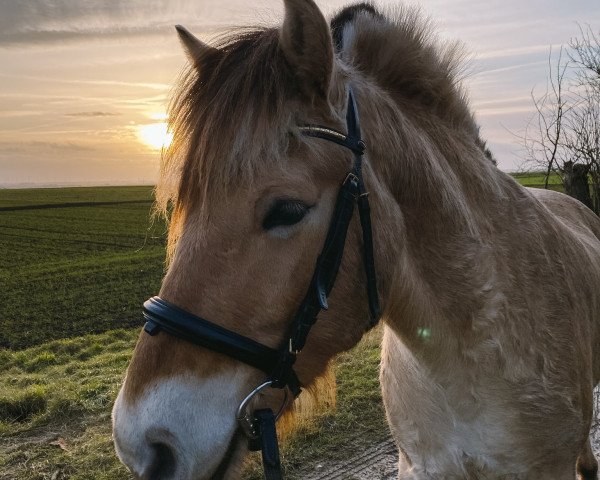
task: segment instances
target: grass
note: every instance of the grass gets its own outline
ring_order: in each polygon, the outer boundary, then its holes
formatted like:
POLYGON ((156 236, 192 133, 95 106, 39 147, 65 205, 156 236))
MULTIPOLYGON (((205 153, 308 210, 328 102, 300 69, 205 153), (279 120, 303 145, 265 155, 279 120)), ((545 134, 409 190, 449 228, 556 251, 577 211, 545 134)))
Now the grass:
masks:
POLYGON ((165 236, 165 226, 162 221, 150 222, 152 187, 103 187, 88 188, 0 190, 0 251, 8 253, 0 257, 0 282, 3 286, 3 300, 0 304, 0 347, 24 348, 50 340, 140 324, 139 306, 143 300, 158 290, 163 271, 165 236))
POLYGON ((13 479, 49 479, 58 471, 56 478, 74 478, 105 479, 128 478, 127 472, 114 458, 110 436, 110 410, 119 388, 137 336, 137 330, 112 330, 98 335, 89 335, 54 341, 23 350, 16 351, 0 350, 0 478, 13 479))
MULTIPOLYGON (((0 361, 0 478, 15 480, 39 480, 51 478, 127 480, 131 477, 115 456, 110 435, 110 410, 118 391, 137 336, 136 330, 121 330, 54 341, 20 351, 2 351, 0 361)), ((349 447, 364 448, 387 437, 377 378, 379 358, 379 331, 368 335, 354 351, 339 356, 335 368, 339 385, 338 406, 336 412, 326 412, 304 425, 282 445, 282 457, 287 479, 299 479, 307 472, 298 466, 314 465, 316 457, 325 460, 341 460, 349 447)), ((248 463, 245 478, 251 480, 261 479, 259 456, 255 454, 248 463)))
POLYGON ((149 203, 152 202, 152 187, 148 186, 129 186, 127 187, 86 187, 52 188, 12 189, 0 189, 0 208, 2 208, 54 204, 57 205, 68 203, 85 203, 137 201, 149 203))
MULTIPOLYGON (((545 174, 541 172, 524 172, 522 173, 515 173, 511 175, 523 186, 537 188, 544 188, 545 180, 545 174)), ((551 173, 548 184, 548 188, 557 191, 564 191, 560 177, 555 173, 551 173)))

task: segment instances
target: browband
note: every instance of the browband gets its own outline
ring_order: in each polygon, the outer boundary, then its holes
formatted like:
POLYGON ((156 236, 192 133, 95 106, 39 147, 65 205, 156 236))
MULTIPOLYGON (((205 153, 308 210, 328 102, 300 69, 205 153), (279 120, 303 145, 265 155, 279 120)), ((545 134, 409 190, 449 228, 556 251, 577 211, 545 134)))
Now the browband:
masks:
POLYGON ((299 127, 299 129, 304 135, 328 140, 332 142, 345 147, 351 150, 356 154, 362 155, 367 147, 362 140, 353 138, 335 130, 330 128, 316 125, 307 125, 299 127))

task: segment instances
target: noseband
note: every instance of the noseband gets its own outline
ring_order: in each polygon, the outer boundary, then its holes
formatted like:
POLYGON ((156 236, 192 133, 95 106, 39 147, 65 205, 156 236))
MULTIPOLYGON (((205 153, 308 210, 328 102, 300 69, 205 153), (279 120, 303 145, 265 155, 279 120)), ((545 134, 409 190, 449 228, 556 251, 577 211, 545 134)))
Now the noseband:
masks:
POLYGON ((288 389, 295 398, 301 393, 301 384, 293 368, 297 356, 303 348, 320 311, 328 309, 328 297, 333 287, 342 259, 347 233, 356 202, 358 207, 363 241, 363 258, 370 315, 368 330, 378 322, 380 314, 373 251, 373 244, 369 202, 362 176, 362 157, 366 147, 361 138, 358 112, 351 88, 349 88, 346 120, 348 133, 344 134, 334 129, 317 125, 309 125, 298 127, 303 135, 331 141, 354 152, 354 163, 341 185, 323 249, 317 259, 315 269, 307 292, 294 317, 284 341, 278 349, 272 348, 194 315, 156 296, 146 301, 143 306, 143 314, 146 321, 144 331, 153 336, 162 331, 208 349, 228 356, 267 373, 267 380, 252 391, 240 404, 237 415, 238 424, 249 439, 249 450, 262 450, 263 463, 267 480, 282 479, 275 427, 275 422, 285 407, 286 400, 277 415, 269 409, 258 410, 250 415, 246 409, 254 396, 267 387, 288 389))

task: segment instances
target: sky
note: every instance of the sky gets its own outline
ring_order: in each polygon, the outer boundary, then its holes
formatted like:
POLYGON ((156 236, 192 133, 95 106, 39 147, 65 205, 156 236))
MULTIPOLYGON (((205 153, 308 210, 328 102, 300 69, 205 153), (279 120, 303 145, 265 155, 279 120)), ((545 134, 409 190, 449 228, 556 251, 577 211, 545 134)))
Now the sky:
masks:
MULTIPOLYGON (((235 25, 278 25, 284 12, 282 1, 204 0, 0 0, 0 187, 69 185, 152 184, 157 178, 161 144, 165 137, 165 113, 171 88, 186 61, 173 26, 183 24, 205 41, 235 25)), ((416 0, 408 4, 419 6, 435 22, 440 38, 461 41, 469 55, 468 73, 464 83, 482 132, 503 170, 516 171, 524 158, 519 138, 533 114, 532 90, 540 92, 545 89, 550 48, 557 53, 559 45, 568 43, 579 31, 578 23, 600 32, 600 0, 416 0)), ((329 16, 349 2, 338 0, 317 0, 318 5, 329 16)), ((376 0, 376 5, 384 6, 400 4, 386 0, 376 0)))

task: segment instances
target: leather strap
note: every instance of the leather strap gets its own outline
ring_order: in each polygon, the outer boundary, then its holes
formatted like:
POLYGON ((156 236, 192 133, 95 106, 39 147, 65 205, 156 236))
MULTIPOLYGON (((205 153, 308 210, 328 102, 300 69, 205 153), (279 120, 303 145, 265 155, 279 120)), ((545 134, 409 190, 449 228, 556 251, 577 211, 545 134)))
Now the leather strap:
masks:
POLYGON ((357 201, 362 232, 363 244, 363 261, 365 270, 368 300, 371 319, 370 317, 369 329, 375 326, 378 322, 381 315, 377 288, 376 275, 374 259, 373 247, 372 230, 370 214, 370 208, 367 193, 363 192, 359 196, 357 201))
POLYGON ((294 318, 291 330, 290 341, 290 348, 295 353, 299 353, 305 345, 310 329, 315 322, 320 311, 329 309, 327 298, 333 287, 342 259, 348 229, 354 209, 355 200, 358 190, 356 177, 349 175, 340 189, 329 229, 322 251, 317 260, 315 270, 308 290, 294 318))
MULTIPOLYGON (((144 330, 152 336, 158 334, 161 330, 202 347, 215 351, 236 359, 263 371, 268 375, 272 375, 280 361, 281 351, 268 347, 249 338, 238 334, 190 313, 159 297, 155 296, 143 303, 143 315, 146 321, 144 330)), ((294 373, 291 369, 286 378, 288 384, 294 385, 299 383, 294 373)))
POLYGON ((365 150, 365 144, 360 141, 360 138, 357 140, 349 135, 344 134, 328 127, 317 125, 306 125, 300 127, 301 132, 305 135, 318 138, 322 138, 347 148, 358 154, 363 154, 365 150))
MULTIPOLYGON (((362 159, 366 146, 361 137, 360 122, 353 92, 350 87, 348 95, 348 104, 346 116, 346 120, 348 131, 347 135, 336 130, 325 127, 312 125, 301 127, 301 131, 306 135, 331 141, 350 149, 354 152, 355 157, 352 171, 348 175, 341 188, 323 250, 319 258, 315 272, 321 271, 317 282, 324 277, 330 277, 325 289, 323 283, 314 285, 315 275, 311 283, 311 287, 298 312, 297 316, 306 310, 319 314, 315 304, 311 308, 303 304, 310 302, 309 295, 311 291, 316 288, 320 309, 327 309, 327 297, 332 289, 343 254, 346 235, 356 200, 358 206, 363 240, 363 262, 366 274, 368 299, 370 315, 369 329, 376 325, 380 317, 380 308, 377 289, 370 207, 362 176, 362 159), (330 252, 329 258, 325 255, 330 252)), ((303 347, 305 342, 299 338, 295 344, 297 352, 303 347)), ((304 318, 304 323, 314 324, 315 319, 311 322, 304 318)), ((300 324, 300 319, 295 321, 300 324)))
POLYGON ((355 175, 349 174, 340 189, 329 229, 322 251, 317 260, 315 269, 307 292, 293 319, 288 336, 288 340, 281 348, 280 363, 271 378, 274 382, 273 386, 277 388, 284 388, 287 384, 294 396, 298 395, 300 391, 299 384, 296 391, 289 379, 296 376, 291 375, 296 356, 304 347, 310 331, 316 321, 320 311, 328 309, 328 303, 327 298, 334 284, 342 258, 348 229, 354 209, 355 200, 358 193, 358 184, 355 175))
POLYGON ((282 480, 281 466, 276 428, 276 417, 271 409, 262 409, 256 411, 254 415, 260 441, 260 448, 262 457, 265 480, 282 480))

